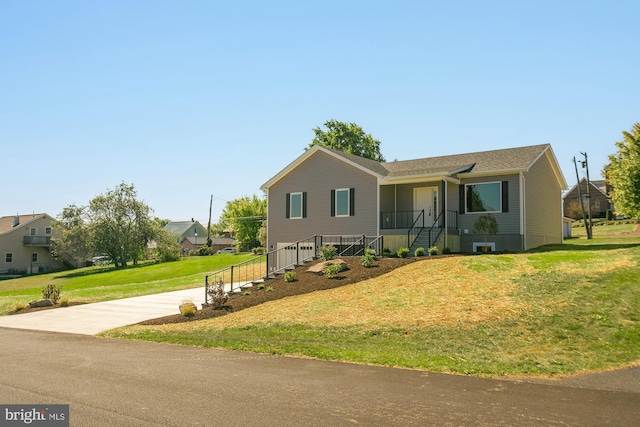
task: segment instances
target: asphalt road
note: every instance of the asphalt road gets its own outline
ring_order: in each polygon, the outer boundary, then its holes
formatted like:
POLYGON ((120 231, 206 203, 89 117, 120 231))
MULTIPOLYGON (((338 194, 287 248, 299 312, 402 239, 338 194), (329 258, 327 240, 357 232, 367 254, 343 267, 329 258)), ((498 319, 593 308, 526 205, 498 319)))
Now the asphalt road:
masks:
POLYGON ((162 344, 116 340, 81 335, 0 328, 0 404, 69 404, 71 426, 82 426, 362 426, 637 426, 640 419, 640 390, 637 384, 629 383, 638 379, 638 370, 626 372, 627 381, 618 383, 585 381, 572 384, 488 379, 398 369, 162 344))

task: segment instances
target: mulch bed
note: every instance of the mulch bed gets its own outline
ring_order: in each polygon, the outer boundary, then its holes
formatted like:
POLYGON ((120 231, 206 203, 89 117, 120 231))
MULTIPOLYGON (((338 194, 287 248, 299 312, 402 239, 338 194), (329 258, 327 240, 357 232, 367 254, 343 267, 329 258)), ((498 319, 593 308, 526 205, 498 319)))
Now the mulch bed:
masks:
POLYGON ((221 316, 270 301, 281 299, 286 297, 339 287, 365 280, 385 274, 399 267, 416 261, 416 258, 379 258, 372 267, 366 268, 361 265, 359 258, 344 258, 347 268, 336 277, 331 279, 325 277, 321 274, 312 273, 307 271, 315 262, 300 266, 295 269, 296 275, 296 281, 286 282, 283 275, 279 275, 275 278, 269 279, 264 282, 264 288, 260 289, 255 285, 250 289, 248 295, 241 293, 231 295, 223 309, 215 309, 211 307, 206 307, 198 311, 194 316, 188 317, 178 314, 140 322, 141 325, 157 325, 161 324, 189 322, 221 316))
MULTIPOLYGON (((59 304, 61 303, 57 303, 52 306, 42 307, 36 307, 32 308, 28 306, 18 311, 13 311, 8 313, 9 315, 13 315, 17 314, 26 313, 45 310, 60 308, 65 308, 59 304)), ((72 306, 86 304, 83 302, 77 302, 69 301, 67 306, 72 306)))

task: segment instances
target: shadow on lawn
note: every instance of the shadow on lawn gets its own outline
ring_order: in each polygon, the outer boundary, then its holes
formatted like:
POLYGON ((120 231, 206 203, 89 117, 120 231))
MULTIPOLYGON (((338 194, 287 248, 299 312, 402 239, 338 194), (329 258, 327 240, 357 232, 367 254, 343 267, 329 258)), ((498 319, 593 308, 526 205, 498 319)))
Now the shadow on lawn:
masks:
POLYGON ((116 267, 112 265, 107 267, 103 267, 94 269, 86 269, 82 271, 78 271, 71 273, 64 273, 60 275, 56 275, 54 278, 58 279, 63 278, 70 278, 90 276, 99 274, 108 273, 116 271, 122 271, 132 269, 138 269, 154 265, 157 263, 143 263, 145 264, 130 265, 123 267, 116 267))
POLYGON ((640 241, 635 243, 613 243, 591 244, 575 244, 567 243, 555 245, 547 245, 532 249, 526 252, 528 253, 558 252, 565 251, 596 251, 603 250, 626 249, 635 248, 640 246, 640 241))

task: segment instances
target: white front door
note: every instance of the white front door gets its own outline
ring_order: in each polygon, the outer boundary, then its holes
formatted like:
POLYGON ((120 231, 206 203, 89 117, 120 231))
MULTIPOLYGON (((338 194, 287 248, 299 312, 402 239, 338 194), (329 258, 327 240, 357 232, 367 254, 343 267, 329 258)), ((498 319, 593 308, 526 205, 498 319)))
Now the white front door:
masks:
POLYGON ((418 188, 414 188, 414 208, 416 219, 422 210, 424 210, 424 226, 428 228, 432 226, 437 215, 438 203, 438 187, 422 187, 418 188))

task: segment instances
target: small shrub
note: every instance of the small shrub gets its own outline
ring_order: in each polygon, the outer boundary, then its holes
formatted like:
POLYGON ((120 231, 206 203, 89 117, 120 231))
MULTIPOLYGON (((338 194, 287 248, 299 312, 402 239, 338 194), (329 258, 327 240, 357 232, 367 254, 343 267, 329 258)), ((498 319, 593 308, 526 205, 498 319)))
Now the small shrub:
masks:
POLYGON ((444 247, 442 251, 443 254, 451 254, 451 248, 447 247, 444 247))
POLYGON ((420 257, 425 255, 425 251, 424 247, 418 247, 414 252, 414 256, 416 257, 420 257))
POLYGON ((207 294, 211 299, 211 303, 214 308, 222 308, 228 299, 228 294, 224 290, 224 282, 221 277, 217 283, 212 285, 207 288, 207 294))
POLYGON ((284 276, 285 283, 286 282, 292 282, 296 280, 296 272, 294 271, 287 271, 284 276))
POLYGON ((331 279, 336 278, 338 274, 342 271, 342 266, 338 264, 334 264, 328 266, 323 269, 323 273, 325 277, 331 279))
POLYGON ((52 301, 54 305, 55 304, 59 301, 62 288, 62 285, 58 286, 57 286, 53 284, 48 284, 42 288, 42 295, 43 299, 48 299, 52 301))
POLYGON ((14 311, 17 312, 18 312, 25 309, 27 306, 26 304, 22 303, 18 303, 14 305, 14 311))
POLYGON ((388 248, 384 248, 383 251, 383 256, 390 256, 391 254, 391 250, 388 248))
POLYGON ((63 307, 68 307, 69 305, 69 300, 65 298, 66 299, 61 299, 60 302, 60 306, 63 307))
POLYGON ((373 249, 369 248, 365 248, 364 253, 360 259, 361 263, 365 268, 369 268, 372 267, 375 261, 375 252, 373 249))
POLYGON ((263 290, 265 287, 265 285, 263 284, 259 284, 257 287, 258 290, 263 290))
POLYGON ((261 247, 255 247, 257 248, 253 248, 252 251, 253 255, 264 255, 266 252, 265 248, 261 247))
POLYGON ((335 259, 337 255, 337 249, 335 246, 331 245, 323 245, 320 249, 321 255, 324 260, 327 261, 335 259))
POLYGON ((186 317, 192 317, 196 314, 197 310, 196 308, 190 305, 186 305, 180 309, 181 313, 181 314, 186 317))
POLYGON ((613 220, 613 213, 611 209, 608 209, 606 212, 606 219, 610 221, 613 220))
POLYGON ((273 291, 273 288, 270 286, 266 288, 267 292, 269 292, 273 291))
POLYGON ((243 294, 243 295, 247 296, 251 294, 251 292, 247 290, 248 291, 244 291, 243 294))
POLYGON ((406 258, 407 257, 409 253, 409 249, 404 247, 401 247, 401 248, 397 250, 397 256, 402 258, 406 258))
POLYGON ((216 252, 211 247, 207 246, 200 246, 197 251, 198 255, 201 256, 207 256, 212 255, 216 252))
POLYGON ((438 254, 438 250, 437 246, 433 246, 428 249, 429 256, 430 255, 436 255, 438 254))

